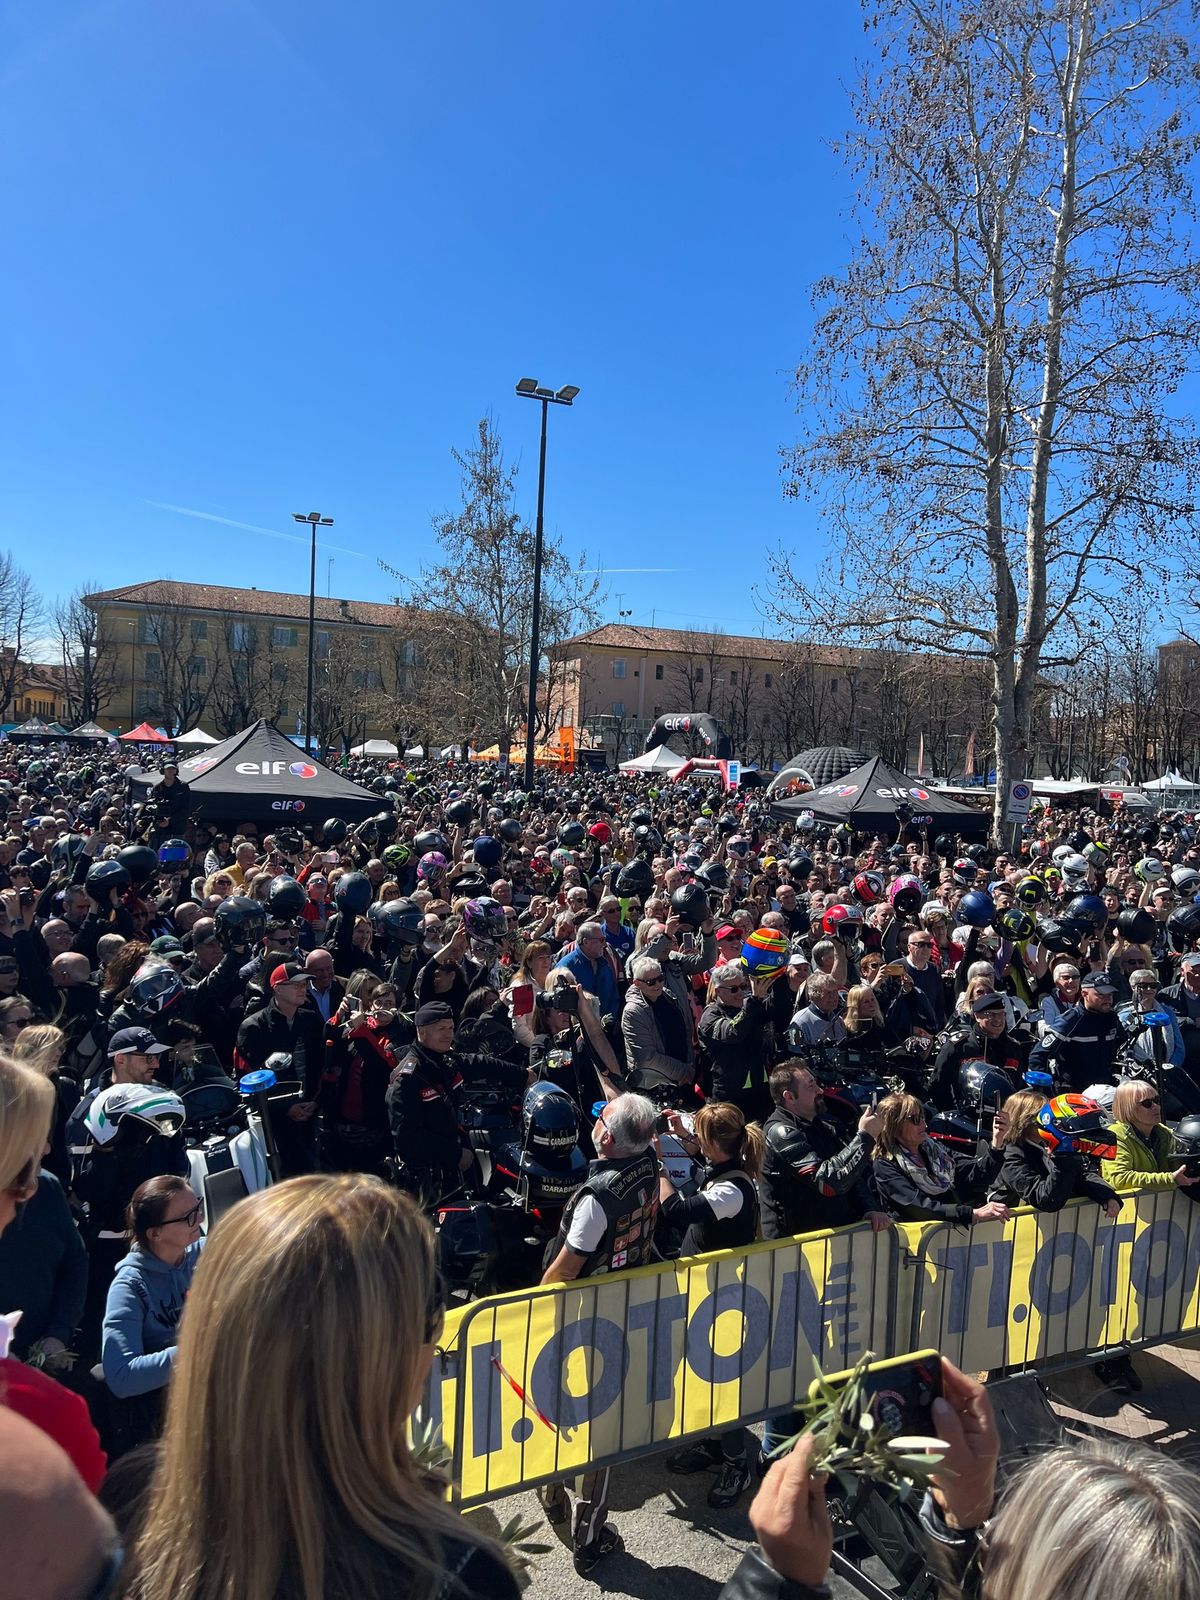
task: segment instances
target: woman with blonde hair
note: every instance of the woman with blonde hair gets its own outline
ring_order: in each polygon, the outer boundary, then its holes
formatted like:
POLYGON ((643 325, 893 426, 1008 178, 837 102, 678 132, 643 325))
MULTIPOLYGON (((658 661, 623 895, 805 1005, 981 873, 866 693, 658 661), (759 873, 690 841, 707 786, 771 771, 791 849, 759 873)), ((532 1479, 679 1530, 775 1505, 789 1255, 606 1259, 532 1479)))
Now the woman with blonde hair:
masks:
POLYGON ((147 1501, 153 1508, 131 1553, 128 1600, 389 1600, 402 1594, 415 1600, 515 1600, 518 1588, 497 1547, 454 1514, 441 1498, 442 1482, 413 1460, 406 1429, 433 1362, 444 1315, 431 1226, 407 1197, 375 1177, 299 1177, 244 1199, 220 1221, 198 1265, 182 1320, 160 1457, 147 1501))
MULTIPOLYGON (((678 1112, 666 1112, 669 1127, 685 1148, 698 1154, 704 1162, 699 1190, 688 1198, 678 1194, 664 1166, 659 1177, 662 1222, 686 1228, 679 1253, 685 1256, 704 1254, 714 1250, 746 1247, 757 1239, 759 1231, 759 1203, 755 1182, 761 1170, 764 1147, 763 1129, 756 1123, 747 1124, 741 1109, 730 1102, 708 1101, 695 1113, 690 1130, 678 1112)), ((708 1495, 708 1504, 721 1509, 735 1504, 751 1482, 751 1435, 740 1425, 716 1438, 704 1438, 666 1457, 667 1471, 678 1474, 692 1474, 718 1465, 721 1469, 708 1495)))
POLYGON ((1116 1141, 1116 1156, 1101 1161, 1103 1179, 1117 1190, 1137 1190, 1182 1188, 1193 1198, 1200 1198, 1200 1191, 1193 1187, 1200 1182, 1200 1174, 1193 1175, 1182 1159, 1183 1153, 1175 1134, 1162 1123, 1161 1095, 1153 1080, 1137 1078, 1123 1081, 1114 1092, 1110 1130, 1116 1141))
POLYGON ((59 1179, 65 1190, 70 1188, 71 1170, 65 1130, 70 1116, 82 1095, 77 1077, 69 1073, 59 1076, 60 1063, 68 1042, 66 1034, 53 1023, 31 1024, 20 1032, 11 1050, 12 1058, 26 1063, 51 1080, 55 1092, 56 1108, 50 1136, 50 1150, 43 1164, 59 1179))
POLYGON ((924 1104, 914 1095, 895 1092, 881 1100, 875 1111, 881 1125, 876 1136, 873 1166, 874 1180, 884 1208, 894 1219, 909 1221, 946 1221, 960 1224, 1008 1218, 1007 1205, 978 1199, 999 1170, 1004 1150, 993 1145, 982 1157, 958 1155, 929 1138, 924 1104))
POLYGON ((885 1050, 895 1042, 884 1021, 882 1012, 874 989, 869 982, 852 985, 846 995, 846 1008, 842 1020, 847 1036, 847 1045, 859 1052, 885 1050))
POLYGON ((36 1192, 40 1167, 48 1138, 55 1105, 54 1091, 49 1078, 28 1065, 0 1055, 0 1235, 15 1218, 18 1208, 36 1192))

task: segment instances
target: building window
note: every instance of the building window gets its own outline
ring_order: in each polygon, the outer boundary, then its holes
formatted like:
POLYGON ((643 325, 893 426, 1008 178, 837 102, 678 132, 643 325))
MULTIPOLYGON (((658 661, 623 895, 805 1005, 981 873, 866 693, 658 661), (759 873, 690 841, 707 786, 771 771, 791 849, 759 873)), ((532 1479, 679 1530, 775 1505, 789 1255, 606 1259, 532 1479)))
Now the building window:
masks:
POLYGON ((612 701, 612 714, 617 717, 623 717, 625 713, 625 706, 623 701, 612 701))
POLYGON ((660 663, 655 665, 655 681, 662 681, 664 677, 664 665, 660 663))
POLYGON ((158 714, 161 710, 162 696, 158 689, 147 688, 142 695, 141 701, 143 712, 158 714))
POLYGON ((143 662, 143 672, 146 677, 159 674, 161 670, 161 657, 159 651, 144 651, 143 662))
POLYGON ((289 673, 288 664, 285 662, 274 662, 271 668, 271 678, 274 683, 282 683, 287 681, 289 673))
POLYGON ((253 625, 239 622, 232 625, 230 638, 231 642, 231 648, 235 651, 241 652, 252 650, 256 643, 256 631, 253 625))
POLYGON ((156 642, 156 631, 153 620, 149 615, 140 615, 137 620, 137 639, 139 643, 144 644, 156 642))
POLYGON ((768 689, 772 688, 773 678, 772 673, 764 673, 764 686, 768 689))
POLYGON ((693 680, 696 684, 700 684, 704 682, 704 667, 697 667, 694 669, 693 680))
POLYGON ((372 690, 382 690, 383 686, 382 672, 376 669, 354 671, 353 680, 355 689, 372 690))
POLYGON ((207 676, 208 670, 208 662, 206 657, 200 656, 193 656, 189 659, 188 666, 189 675, 199 678, 207 676))
POLYGON ((626 679, 626 663, 624 659, 614 659, 612 666, 612 674, 615 679, 626 679))
POLYGON ((208 636, 207 630, 208 626, 206 619, 192 619, 190 625, 190 635, 193 642, 199 642, 206 641, 208 636))
POLYGON ((830 688, 832 694, 837 694, 839 690, 839 680, 836 678, 832 678, 830 688))
POLYGON ((729 682, 731 686, 736 686, 738 679, 738 672, 735 670, 731 670, 729 676, 729 682))
POLYGON ((320 659, 326 659, 330 651, 330 633, 326 631, 318 631, 316 635, 315 648, 315 656, 320 659))
POLYGON ((295 647, 298 642, 298 628, 292 627, 275 626, 272 631, 272 644, 276 647, 295 647))

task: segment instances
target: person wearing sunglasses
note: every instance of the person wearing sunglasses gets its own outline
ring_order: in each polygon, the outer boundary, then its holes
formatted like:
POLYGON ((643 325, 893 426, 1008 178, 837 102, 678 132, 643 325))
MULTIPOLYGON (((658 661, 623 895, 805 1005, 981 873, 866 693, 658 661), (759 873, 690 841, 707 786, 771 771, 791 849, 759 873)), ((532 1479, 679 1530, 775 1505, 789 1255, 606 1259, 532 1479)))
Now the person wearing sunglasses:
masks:
POLYGON ((648 956, 633 958, 630 969, 632 979, 621 1015, 621 1030, 631 1084, 639 1090, 665 1084, 690 1086, 694 1078, 694 1069, 689 1059, 691 1022, 666 984, 661 962, 648 956))
POLYGON ((1168 1042, 1164 1065, 1181 1068, 1186 1058, 1186 1043, 1175 1012, 1158 1000, 1160 986, 1157 972, 1143 964, 1129 974, 1131 1001, 1118 1007, 1117 1015, 1131 1037, 1131 1050, 1137 1059, 1149 1063, 1155 1062, 1156 1034, 1160 1034, 1168 1042), (1149 1012, 1168 1017, 1168 1023, 1148 1025, 1144 1019, 1149 1012))
POLYGON ((1200 1167, 1184 1161, 1182 1149, 1173 1131, 1163 1123, 1161 1097, 1153 1080, 1131 1079, 1121 1083, 1114 1092, 1110 1130, 1116 1139, 1116 1155, 1101 1162, 1103 1179, 1117 1190, 1181 1189, 1193 1200, 1199 1199, 1200 1167))
POLYGON ((710 981, 709 1001, 699 1021, 698 1035, 711 1071, 711 1091, 708 1098, 737 1105, 747 1120, 760 1120, 769 1113, 771 1103, 767 1082, 771 1016, 770 999, 771 983, 780 977, 780 969, 752 978, 741 959, 717 966, 710 981))
POLYGON ((118 1267, 109 1289, 103 1327, 101 1356, 106 1384, 116 1400, 113 1454, 120 1454, 157 1435, 161 1427, 163 1402, 175 1361, 179 1321, 201 1250, 204 1205, 184 1178, 165 1174, 145 1181, 135 1192, 126 1211, 131 1248, 118 1267))

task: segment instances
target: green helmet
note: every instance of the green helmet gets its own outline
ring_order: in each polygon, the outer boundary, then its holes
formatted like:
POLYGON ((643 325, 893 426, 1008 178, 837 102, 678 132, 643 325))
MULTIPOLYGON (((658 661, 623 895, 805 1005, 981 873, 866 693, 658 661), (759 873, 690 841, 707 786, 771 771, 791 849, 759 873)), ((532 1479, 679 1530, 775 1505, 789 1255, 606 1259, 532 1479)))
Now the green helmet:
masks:
POLYGON ((393 871, 401 871, 411 860, 412 852, 407 844, 399 843, 393 843, 384 848, 382 855, 383 863, 393 871))

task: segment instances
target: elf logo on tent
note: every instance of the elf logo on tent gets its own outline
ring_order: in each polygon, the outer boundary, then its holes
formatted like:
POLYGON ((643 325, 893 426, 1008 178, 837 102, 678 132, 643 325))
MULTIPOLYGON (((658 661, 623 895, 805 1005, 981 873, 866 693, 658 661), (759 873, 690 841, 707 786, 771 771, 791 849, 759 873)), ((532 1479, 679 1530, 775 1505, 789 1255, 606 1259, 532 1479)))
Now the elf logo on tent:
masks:
POLYGON ((200 757, 186 763, 184 770, 189 777, 198 776, 216 764, 215 758, 209 757, 200 757))
POLYGON ((237 763, 235 769, 239 774, 251 776, 278 776, 286 772, 296 777, 307 779, 317 777, 317 768, 311 764, 299 761, 290 763, 282 759, 259 762, 255 761, 246 761, 237 763))
POLYGON ((875 790, 876 795, 882 798, 888 799, 905 800, 911 797, 923 800, 928 798, 928 792, 917 788, 887 787, 880 787, 875 790))
POLYGON ((272 801, 270 808, 274 811, 290 811, 299 813, 305 811, 305 801, 296 799, 272 801))
POLYGON ((836 788, 835 792, 838 797, 847 798, 854 796, 858 791, 858 785, 841 785, 836 788))

